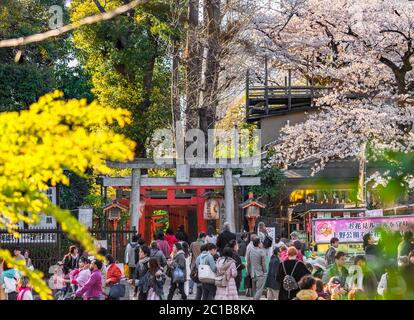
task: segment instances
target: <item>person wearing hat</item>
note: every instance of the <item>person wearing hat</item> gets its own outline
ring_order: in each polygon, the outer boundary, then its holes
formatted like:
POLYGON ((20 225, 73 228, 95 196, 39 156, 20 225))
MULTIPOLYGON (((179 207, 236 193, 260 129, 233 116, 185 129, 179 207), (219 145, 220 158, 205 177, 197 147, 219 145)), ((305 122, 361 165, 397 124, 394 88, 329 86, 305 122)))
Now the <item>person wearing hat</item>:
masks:
POLYGON ((315 278, 322 279, 323 277, 323 275, 326 270, 326 263, 325 259, 319 257, 312 262, 313 268, 313 273, 312 273, 315 278))

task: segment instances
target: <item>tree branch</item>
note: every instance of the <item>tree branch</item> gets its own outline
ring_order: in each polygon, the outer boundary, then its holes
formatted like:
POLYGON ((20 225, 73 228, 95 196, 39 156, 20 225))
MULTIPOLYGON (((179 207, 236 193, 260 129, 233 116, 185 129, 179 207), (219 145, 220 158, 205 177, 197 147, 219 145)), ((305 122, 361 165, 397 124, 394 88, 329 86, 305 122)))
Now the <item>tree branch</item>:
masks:
POLYGON ((46 32, 33 35, 27 37, 23 37, 11 39, 3 40, 0 41, 0 48, 4 48, 15 47, 43 41, 49 38, 56 37, 68 32, 72 31, 80 27, 86 25, 90 25, 102 21, 109 20, 117 16, 125 13, 138 5, 142 5, 150 1, 148 0, 134 0, 127 4, 119 7, 109 12, 103 13, 93 16, 84 18, 72 24, 67 25, 62 27, 58 29, 50 30, 46 32))
POLYGON ((97 7, 101 13, 106 13, 106 11, 99 1, 100 0, 93 0, 97 7))

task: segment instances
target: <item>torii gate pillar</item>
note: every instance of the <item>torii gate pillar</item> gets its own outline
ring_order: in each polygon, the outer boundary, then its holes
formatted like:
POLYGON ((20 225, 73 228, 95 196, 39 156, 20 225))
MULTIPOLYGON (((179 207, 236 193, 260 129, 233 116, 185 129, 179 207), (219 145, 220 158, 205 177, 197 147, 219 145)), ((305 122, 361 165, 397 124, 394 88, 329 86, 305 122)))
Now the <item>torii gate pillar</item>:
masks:
POLYGON ((226 221, 229 222, 230 226, 230 230, 231 232, 235 232, 235 222, 234 203, 233 182, 232 169, 228 168, 224 169, 224 183, 225 199, 225 203, 226 221))
POLYGON ((140 202, 140 188, 141 170, 139 169, 134 169, 136 168, 132 169, 131 184, 131 193, 130 198, 131 196, 130 217, 130 227, 138 231, 139 230, 139 226, 140 202))

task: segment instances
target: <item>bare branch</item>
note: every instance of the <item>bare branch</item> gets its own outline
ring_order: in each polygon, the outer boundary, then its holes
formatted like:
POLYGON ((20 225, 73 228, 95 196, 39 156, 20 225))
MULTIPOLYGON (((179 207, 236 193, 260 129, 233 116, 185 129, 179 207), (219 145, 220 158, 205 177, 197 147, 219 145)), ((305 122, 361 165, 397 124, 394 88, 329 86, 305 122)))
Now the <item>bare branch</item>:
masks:
POLYGON ((22 37, 13 39, 1 40, 0 43, 0 48, 4 48, 15 47, 43 41, 49 38, 56 37, 66 33, 74 30, 80 27, 86 25, 90 25, 102 21, 109 20, 117 16, 125 13, 138 5, 142 5, 150 1, 148 0, 134 0, 127 4, 119 7, 109 12, 108 12, 93 16, 84 18, 72 24, 67 25, 60 28, 37 34, 26 37, 22 37))

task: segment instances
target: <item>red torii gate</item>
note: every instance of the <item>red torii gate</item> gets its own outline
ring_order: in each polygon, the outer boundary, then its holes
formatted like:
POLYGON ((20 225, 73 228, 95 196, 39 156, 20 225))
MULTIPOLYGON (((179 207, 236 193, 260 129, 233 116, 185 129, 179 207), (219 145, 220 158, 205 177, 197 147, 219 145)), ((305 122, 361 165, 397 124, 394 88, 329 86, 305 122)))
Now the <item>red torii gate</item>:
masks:
POLYGON ((130 227, 136 227, 138 231, 148 242, 152 237, 151 230, 151 218, 153 210, 167 210, 170 214, 170 223, 173 228, 181 224, 188 230, 189 225, 186 221, 190 209, 195 209, 196 223, 197 230, 190 230, 193 234, 202 231, 207 231, 207 222, 203 216, 205 198, 201 197, 206 191, 217 189, 224 189, 225 214, 223 219, 229 222, 231 230, 235 232, 235 212, 233 186, 245 186, 260 185, 260 177, 244 177, 232 175, 232 169, 255 169, 254 160, 233 163, 232 159, 227 159, 224 163, 186 164, 180 164, 174 159, 161 164, 156 163, 153 159, 136 159, 132 162, 125 163, 106 161, 111 168, 132 168, 132 176, 119 178, 113 177, 103 177, 103 187, 118 187, 131 188, 130 203, 130 227), (177 177, 150 177, 141 174, 141 169, 152 169, 150 168, 177 169, 177 177), (223 175, 219 177, 190 177, 190 167, 200 169, 223 169, 223 175), (177 189, 191 189, 196 191, 193 197, 186 199, 176 197, 177 189), (167 196, 163 199, 157 199, 147 196, 147 190, 167 190, 167 196))
MULTIPOLYGON (((188 218, 190 208, 194 208, 196 211, 197 223, 197 233, 207 231, 208 221, 204 219, 204 205, 206 200, 207 199, 201 196, 208 190, 215 189, 223 189, 225 186, 154 186, 148 187, 142 186, 140 189, 141 197, 139 227, 139 232, 148 243, 153 237, 153 231, 154 221, 152 221, 153 214, 151 213, 155 210, 163 210, 168 211, 170 227, 176 232, 178 225, 184 225, 186 233, 189 233, 188 218), (176 198, 176 190, 181 190, 183 189, 188 189, 195 190, 195 195, 190 198, 176 198), (146 196, 148 191, 165 190, 166 189, 166 199, 159 199, 146 196)), ((123 199, 118 202, 128 206, 130 205, 129 199, 123 199)), ((130 224, 128 220, 127 227, 128 229, 130 224)), ((193 232, 196 230, 190 230, 193 232)))

